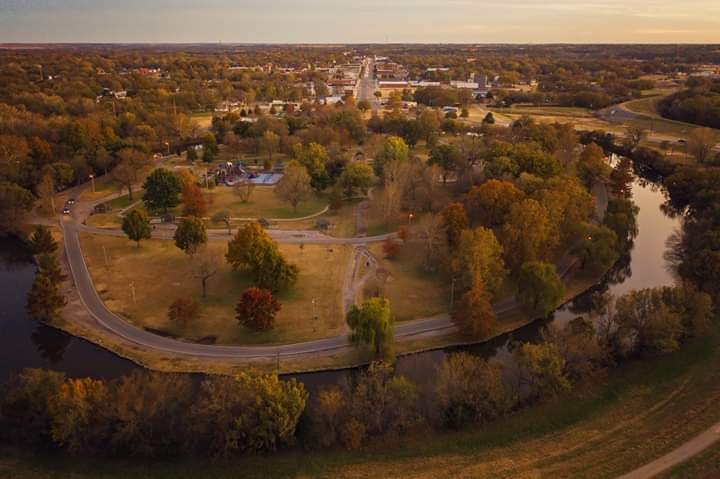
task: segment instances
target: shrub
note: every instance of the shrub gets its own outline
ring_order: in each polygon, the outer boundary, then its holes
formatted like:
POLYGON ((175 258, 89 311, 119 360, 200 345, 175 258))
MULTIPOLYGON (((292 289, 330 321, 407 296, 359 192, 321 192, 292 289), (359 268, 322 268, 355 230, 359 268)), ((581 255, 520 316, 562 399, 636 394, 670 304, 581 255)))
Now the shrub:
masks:
POLYGON ((178 322, 184 325, 194 320, 199 316, 200 310, 200 305, 195 301, 189 298, 178 298, 168 307, 168 317, 171 321, 178 322))

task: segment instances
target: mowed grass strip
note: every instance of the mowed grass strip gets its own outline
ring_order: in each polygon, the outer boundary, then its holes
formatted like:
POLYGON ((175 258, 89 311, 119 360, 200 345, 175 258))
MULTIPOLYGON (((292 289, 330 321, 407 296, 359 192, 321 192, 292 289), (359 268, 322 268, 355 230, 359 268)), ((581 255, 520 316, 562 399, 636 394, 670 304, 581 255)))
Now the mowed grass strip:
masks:
POLYGON ((342 298, 343 283, 350 256, 350 248, 346 246, 306 245, 280 245, 280 250, 288 261, 297 265, 301 271, 295 287, 277 296, 283 307, 277 317, 276 327, 269 332, 257 333, 242 327, 235 318, 234 308, 245 288, 252 285, 247 274, 233 272, 223 259, 227 248, 226 242, 210 242, 208 248, 219 257, 220 266, 216 275, 209 280, 207 299, 202 298, 201 282, 197 278, 189 258, 170 241, 152 240, 142 242, 139 248, 124 238, 82 234, 81 243, 85 257, 96 287, 107 307, 138 326, 191 341, 214 341, 219 344, 276 344, 297 342, 337 335, 343 331, 342 298), (185 325, 170 321, 167 317, 167 308, 177 298, 191 298, 201 303, 201 314, 198 319, 185 325), (103 246, 107 254, 109 267, 105 266, 103 246), (132 297, 133 286, 135 291, 135 303, 132 297))
POLYGON ((295 211, 288 203, 281 200, 274 192, 274 187, 266 186, 256 186, 247 202, 242 202, 235 188, 222 185, 205 192, 208 202, 208 212, 207 216, 212 217, 216 212, 227 211, 235 218, 251 218, 284 219, 300 218, 320 212, 327 204, 327 200, 323 196, 314 194, 306 201, 300 203, 295 211))

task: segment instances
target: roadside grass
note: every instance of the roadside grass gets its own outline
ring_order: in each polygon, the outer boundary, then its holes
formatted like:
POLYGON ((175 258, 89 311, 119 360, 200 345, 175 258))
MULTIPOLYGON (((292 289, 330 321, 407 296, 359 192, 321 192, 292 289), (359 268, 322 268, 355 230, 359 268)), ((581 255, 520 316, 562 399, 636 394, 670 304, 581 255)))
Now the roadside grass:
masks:
POLYGON ((142 202, 143 190, 133 192, 133 199, 131 200, 128 195, 121 196, 105 202, 111 209, 108 213, 97 213, 89 215, 85 222, 88 226, 100 228, 120 228, 122 224, 122 219, 119 215, 121 210, 137 203, 132 209, 141 209, 145 212, 145 208, 142 202))
POLYGON ((111 229, 120 228, 122 224, 122 220, 116 213, 110 212, 112 213, 102 213, 94 214, 88 217, 85 222, 88 226, 98 228, 106 228, 111 229))
MULTIPOLYGON (((115 478, 124 477, 171 478, 209 477, 222 479, 241 476, 249 478, 319 477, 388 478, 405 477, 428 478, 472 477, 477 478, 513 478, 566 477, 611 478, 640 466, 665 453, 706 428, 720 417, 717 401, 720 397, 720 354, 718 350, 718 331, 716 326, 710 335, 689 342, 678 353, 628 362, 610 372, 608 377, 535 407, 524 410, 486 426, 471 426, 461 432, 438 432, 424 429, 414 434, 375 440, 371 445, 357 452, 293 450, 268 457, 260 456, 223 461, 192 460, 160 461, 79 460, 70 456, 48 453, 38 454, 12 448, 0 449, 0 471, 18 479, 33 478, 115 478)), ((669 477, 712 477, 720 447, 715 447, 669 477)))
POLYGON ((633 100, 623 103, 623 106, 630 111, 648 116, 652 116, 660 118, 660 116, 657 110, 657 104, 663 98, 660 96, 651 96, 633 100))
POLYGON ((124 187, 118 182, 111 178, 109 178, 103 181, 95 181, 95 191, 93 192, 91 188, 88 188, 79 195, 79 198, 85 200, 96 200, 113 193, 121 190, 124 187))
POLYGON ((517 115, 540 116, 562 118, 560 121, 567 121, 567 118, 590 118, 594 116, 592 112, 585 108, 575 107, 545 106, 520 105, 506 108, 500 107, 491 107, 490 110, 504 115, 517 115))
POLYGON ((342 238, 347 238, 355 236, 356 232, 356 223, 355 210, 357 203, 356 201, 345 201, 337 211, 329 210, 323 217, 327 219, 331 224, 333 226, 326 232, 332 236, 342 238))
POLYGON ((448 290, 439 283, 436 275, 423 271, 422 264, 425 255, 421 248, 413 248, 403 247, 396 258, 389 260, 384 257, 382 243, 376 243, 368 246, 368 250, 377 258, 380 269, 387 273, 387 279, 380 289, 389 300, 396 320, 400 322, 410 320, 431 317, 448 311, 448 290))
POLYGON ((122 238, 81 234, 81 241, 86 261, 100 296, 110 310, 123 316, 136 325, 164 334, 192 341, 214 341, 219 344, 280 344, 321 338, 340 334, 345 326, 342 314, 342 293, 344 274, 349 262, 350 248, 346 246, 305 245, 280 245, 281 251, 290 262, 298 265, 300 272, 299 279, 294 287, 278 296, 283 308, 278 314, 275 328, 269 332, 257 333, 241 327, 234 316, 234 307, 244 289, 252 284, 246 274, 234 273, 224 260, 226 245, 221 242, 210 242, 207 247, 218 256, 219 266, 217 274, 209 280, 207 299, 201 298, 201 284, 194 271, 189 258, 170 241, 151 240, 142 242, 138 249, 134 243, 122 238), (201 315, 197 320, 186 325, 171 322, 167 317, 167 308, 176 298, 193 298, 201 304, 201 315), (110 268, 105 268, 103 246, 107 254, 110 268), (135 292, 135 303, 132 297, 133 287, 135 292), (313 320, 313 311, 319 317, 313 320))

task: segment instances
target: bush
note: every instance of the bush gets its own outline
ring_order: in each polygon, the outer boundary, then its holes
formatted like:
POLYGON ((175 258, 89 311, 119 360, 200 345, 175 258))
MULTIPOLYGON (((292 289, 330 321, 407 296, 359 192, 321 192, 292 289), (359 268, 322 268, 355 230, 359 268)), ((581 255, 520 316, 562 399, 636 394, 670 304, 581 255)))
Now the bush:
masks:
POLYGON ((199 316, 200 310, 200 305, 195 301, 189 298, 178 298, 168 307, 168 317, 171 321, 178 322, 184 325, 194 320, 199 316))
POLYGON ((383 253, 386 259, 393 259, 397 257, 401 249, 402 243, 397 240, 393 238, 386 238, 383 243, 383 253))
POLYGON ((454 428, 460 427, 470 422, 475 423, 485 423, 506 413, 512 405, 511 394, 503 379, 503 365, 496 362, 490 362, 467 353, 455 353, 447 356, 439 366, 436 390, 441 421, 444 425, 454 428))
POLYGON ((366 437, 366 433, 365 426, 356 419, 352 419, 343 426, 341 433, 341 441, 346 450, 354 450, 359 449, 366 437))

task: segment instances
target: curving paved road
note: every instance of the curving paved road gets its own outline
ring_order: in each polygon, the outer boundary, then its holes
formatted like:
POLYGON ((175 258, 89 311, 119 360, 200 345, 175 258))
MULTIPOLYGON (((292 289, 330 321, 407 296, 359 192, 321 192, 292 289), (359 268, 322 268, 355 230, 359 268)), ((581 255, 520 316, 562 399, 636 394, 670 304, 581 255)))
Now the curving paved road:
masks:
MULTIPOLYGON (((65 250, 72 277, 82 303, 100 327, 129 342, 147 349, 193 358, 242 359, 271 359, 283 357, 318 356, 331 354, 350 349, 347 334, 324 339, 276 346, 247 346, 209 345, 185 342, 154 334, 131 324, 106 308, 96 290, 82 253, 79 237, 80 231, 98 234, 125 237, 121 230, 88 227, 82 223, 94 206, 105 199, 92 202, 78 201, 74 207, 72 215, 63 216, 60 222, 64 237, 65 250)), ((345 244, 358 245, 376 241, 382 241, 393 234, 361 238, 334 238, 315 231, 270 230, 271 234, 276 241, 284 243, 328 244, 345 244)), ((419 335, 448 331, 456 328, 447 313, 433 317, 402 323, 395 326, 395 338, 400 340, 419 335)), ((519 307, 518 301, 512 299, 493 306, 496 314, 501 315, 519 307)), ((563 277, 570 272, 575 263, 574 259, 567 255, 558 264, 559 274, 563 277)), ((607 201, 605 188, 600 188, 596 193, 599 217, 603 216, 607 201)), ((155 239, 171 239, 175 228, 158 227, 152 232, 155 239)), ((211 230, 208 235, 210 240, 228 240, 227 232, 223 230, 211 230)), ((84 187, 73 189, 72 194, 78 196, 84 187)), ((57 198, 62 200, 68 193, 57 198)))
MULTIPOLYGON (((135 326, 107 309, 96 290, 82 253, 79 237, 79 232, 124 237, 124 233, 120 230, 89 227, 82 223, 96 204, 108 200, 104 198, 93 202, 78 201, 73 208, 72 215, 63 216, 60 223, 63 232, 66 255, 72 277, 82 303, 101 328, 127 341, 144 348, 186 357, 226 359, 273 359, 281 357, 315 356, 331 354, 350 349, 347 334, 324 339, 276 346, 236 346, 195 344, 157 335, 135 326)), ((362 244, 384 240, 392 234, 363 238, 334 238, 315 231, 269 230, 271 236, 277 241, 283 243, 328 244, 362 244)), ((454 329, 447 314, 401 324, 395 327, 395 337, 401 339, 423 334, 454 329)), ((175 228, 159 227, 153 231, 153 237, 159 239, 171 239, 175 228)), ((208 235, 210 240, 228 241, 227 231, 222 230, 211 230, 208 235)), ((58 196, 58 204, 70 195, 78 196, 87 185, 58 196)))

